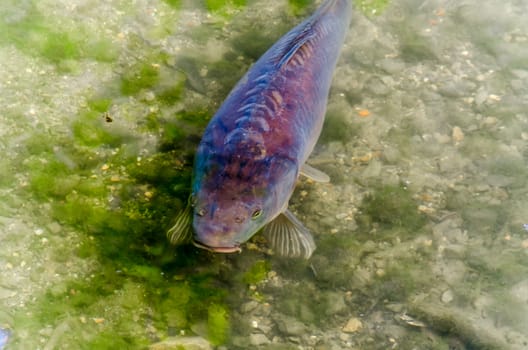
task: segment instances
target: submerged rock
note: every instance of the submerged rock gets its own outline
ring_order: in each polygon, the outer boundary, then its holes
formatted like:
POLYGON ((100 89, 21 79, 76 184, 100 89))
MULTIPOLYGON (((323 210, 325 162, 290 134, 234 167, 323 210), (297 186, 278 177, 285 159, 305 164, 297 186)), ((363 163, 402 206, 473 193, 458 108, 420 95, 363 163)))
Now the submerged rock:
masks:
POLYGON ((346 333, 354 333, 358 331, 363 328, 363 325, 360 319, 353 317, 354 318, 350 318, 343 328, 342 331, 346 333))
POLYGON ((158 343, 151 344, 148 350, 209 350, 213 349, 211 345, 208 341, 201 337, 170 337, 158 343))
POLYGON ((254 334, 250 334, 250 344, 253 346, 258 346, 271 343, 270 342, 270 341, 266 336, 266 335, 259 333, 252 333, 254 334))

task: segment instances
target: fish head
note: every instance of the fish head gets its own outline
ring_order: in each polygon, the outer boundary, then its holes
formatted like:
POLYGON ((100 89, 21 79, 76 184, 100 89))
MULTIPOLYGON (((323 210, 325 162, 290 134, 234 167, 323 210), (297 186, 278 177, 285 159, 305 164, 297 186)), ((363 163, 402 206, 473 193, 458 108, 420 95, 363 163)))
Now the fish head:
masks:
POLYGON ((248 240, 264 226, 272 220, 286 208, 288 200, 294 188, 298 172, 297 163, 288 157, 276 156, 256 157, 245 150, 239 158, 234 151, 229 157, 225 156, 208 159, 206 166, 198 166, 205 171, 195 171, 195 176, 193 184, 193 204, 194 208, 193 223, 195 245, 207 249, 218 252, 231 252, 240 251, 240 245, 248 240))
POLYGON ((250 239, 268 220, 269 198, 255 188, 251 188, 246 184, 242 184, 229 181, 212 191, 200 191, 195 195, 194 202, 193 226, 194 232, 194 245, 213 251, 227 253, 240 251, 240 245, 250 239))

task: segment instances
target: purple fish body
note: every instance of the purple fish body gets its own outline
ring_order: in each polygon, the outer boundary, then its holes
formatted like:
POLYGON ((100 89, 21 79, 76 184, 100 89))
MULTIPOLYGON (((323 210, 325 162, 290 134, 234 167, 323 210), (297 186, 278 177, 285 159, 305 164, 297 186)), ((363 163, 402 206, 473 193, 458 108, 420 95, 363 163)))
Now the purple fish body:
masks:
POLYGON ((313 15, 291 30, 274 44, 252 67, 234 88, 207 126, 196 153, 193 178, 192 194, 187 214, 178 216, 175 226, 167 233, 174 244, 184 241, 191 232, 183 228, 192 221, 194 243, 200 247, 219 252, 239 251, 241 245, 262 228, 273 248, 281 255, 309 257, 316 247, 308 230, 286 209, 300 172, 314 178, 327 182, 327 176, 305 164, 316 143, 322 128, 329 90, 333 73, 350 20, 351 6, 348 0, 326 0, 313 15))

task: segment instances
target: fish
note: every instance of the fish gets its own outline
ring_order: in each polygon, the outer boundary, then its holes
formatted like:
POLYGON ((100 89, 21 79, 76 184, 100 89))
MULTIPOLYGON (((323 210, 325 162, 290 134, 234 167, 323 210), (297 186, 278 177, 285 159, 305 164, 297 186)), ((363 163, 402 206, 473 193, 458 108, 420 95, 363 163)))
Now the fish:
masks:
POLYGON ((260 57, 234 87, 207 125, 195 155, 191 191, 187 205, 175 217, 174 224, 167 232, 168 240, 174 245, 192 242, 197 247, 220 253, 241 252, 241 245, 261 230, 273 252, 279 256, 309 259, 316 247, 313 237, 309 231, 287 207, 300 174, 320 182, 329 182, 328 175, 310 166, 306 162, 318 139, 322 129, 332 77, 351 20, 352 6, 349 0, 325 0, 312 15, 285 34, 260 57))

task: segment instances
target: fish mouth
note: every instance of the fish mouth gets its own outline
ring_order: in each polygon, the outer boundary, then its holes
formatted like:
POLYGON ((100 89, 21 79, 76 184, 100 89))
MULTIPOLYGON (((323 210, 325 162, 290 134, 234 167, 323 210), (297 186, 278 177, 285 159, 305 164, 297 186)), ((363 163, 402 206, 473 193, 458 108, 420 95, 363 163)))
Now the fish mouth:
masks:
POLYGON ((237 252, 239 253, 243 250, 237 245, 230 247, 217 247, 209 246, 195 240, 193 240, 193 244, 197 247, 203 249, 213 252, 220 253, 233 253, 237 252))

